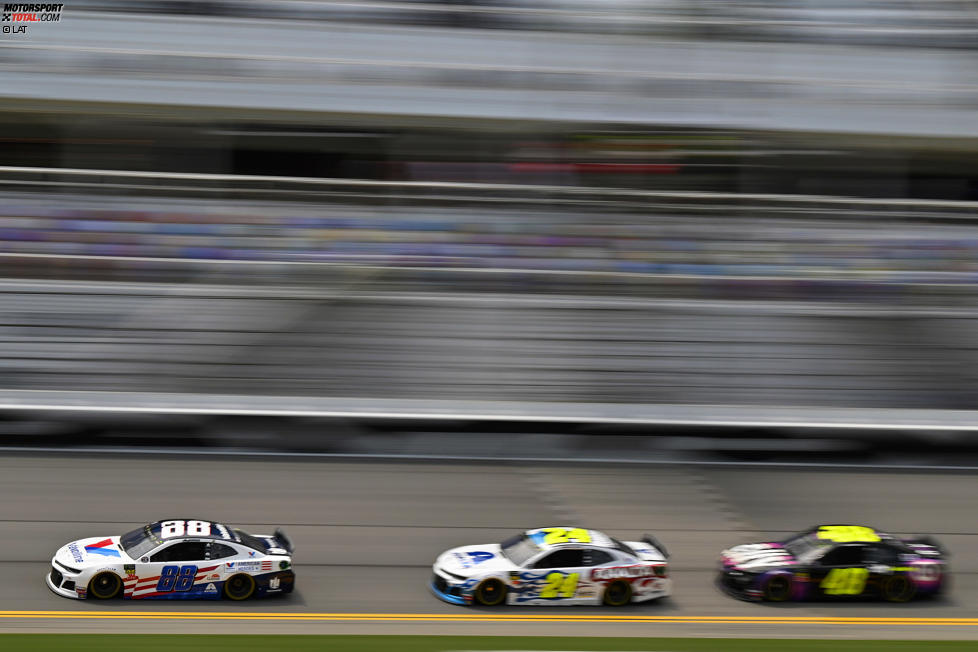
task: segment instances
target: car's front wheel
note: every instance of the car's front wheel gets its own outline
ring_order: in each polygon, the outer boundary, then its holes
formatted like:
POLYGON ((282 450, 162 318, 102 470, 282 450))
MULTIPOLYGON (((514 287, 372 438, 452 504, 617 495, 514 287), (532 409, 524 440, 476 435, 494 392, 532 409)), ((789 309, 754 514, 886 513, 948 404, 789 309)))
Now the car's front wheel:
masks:
POLYGON ((120 577, 113 572, 107 571, 98 574, 91 579, 88 588, 88 593, 90 597, 97 599, 111 599, 118 596, 122 588, 122 581, 120 577))
POLYGON ((507 589, 503 582, 495 578, 490 578, 479 584, 474 593, 475 599, 479 604, 486 606, 496 606, 503 603, 506 598, 507 589))
POLYGON ((610 583, 605 590, 603 598, 604 604, 615 607, 627 605, 631 600, 632 596, 632 587, 630 583, 622 580, 617 580, 610 583))
POLYGON ((792 586, 792 582, 790 577, 786 575, 775 575, 768 579, 764 586, 764 598, 769 601, 776 602, 782 602, 788 600, 791 594, 792 586))
POLYGON ((225 581, 224 589, 224 593, 227 598, 236 601, 245 600, 251 597, 255 593, 256 585, 255 580, 251 575, 239 574, 231 577, 225 581))

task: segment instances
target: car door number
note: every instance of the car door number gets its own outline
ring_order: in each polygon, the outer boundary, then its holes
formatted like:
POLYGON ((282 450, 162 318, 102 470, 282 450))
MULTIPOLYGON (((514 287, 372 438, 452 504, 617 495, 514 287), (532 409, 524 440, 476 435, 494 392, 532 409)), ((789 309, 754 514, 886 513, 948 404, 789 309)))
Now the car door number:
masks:
POLYGON ((192 587, 198 570, 197 566, 193 565, 179 566, 171 565, 163 567, 156 589, 157 592, 189 591, 192 587))
POLYGON ((571 573, 566 575, 560 572, 551 572, 546 577, 546 584, 540 593, 540 598, 571 598, 575 595, 580 575, 579 573, 571 573))
POLYGON ((833 568, 823 580, 820 585, 827 595, 858 595, 862 593, 865 587, 869 572, 867 568, 833 568))

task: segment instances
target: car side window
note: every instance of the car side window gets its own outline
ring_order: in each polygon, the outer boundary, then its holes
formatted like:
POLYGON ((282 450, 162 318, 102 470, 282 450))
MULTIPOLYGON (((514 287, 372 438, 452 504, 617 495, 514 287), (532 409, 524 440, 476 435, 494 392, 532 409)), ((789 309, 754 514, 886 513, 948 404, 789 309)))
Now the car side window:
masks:
POLYGON ((555 551, 538 561, 533 567, 539 569, 571 567, 578 567, 583 566, 583 551, 579 549, 565 549, 555 551))
POLYGON ((207 558, 211 560, 217 559, 221 559, 237 555, 237 551, 227 545, 215 542, 209 543, 209 548, 207 558))
POLYGON ((605 564, 613 561, 613 557, 607 552, 603 550, 591 549, 583 550, 583 566, 596 566, 605 564))
POLYGON ((869 564, 882 564, 892 566, 899 565, 899 552, 891 546, 879 545, 867 546, 863 554, 863 562, 869 564))
POLYGON ((828 566, 858 566, 862 565, 863 553, 864 546, 860 545, 843 545, 835 548, 822 557, 821 564, 828 566))
POLYGON ((198 561, 206 559, 207 542, 181 542, 170 546, 162 550, 151 557, 151 562, 169 562, 198 561))

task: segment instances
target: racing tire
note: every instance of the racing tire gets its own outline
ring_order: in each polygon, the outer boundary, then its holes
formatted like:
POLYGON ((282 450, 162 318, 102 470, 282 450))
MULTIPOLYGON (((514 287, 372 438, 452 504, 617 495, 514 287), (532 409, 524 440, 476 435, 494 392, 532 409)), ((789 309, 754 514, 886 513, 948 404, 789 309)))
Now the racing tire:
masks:
POLYGON ((89 582, 88 591, 88 596, 96 599, 105 600, 114 598, 118 596, 122 589, 123 583, 120 577, 114 572, 107 571, 98 574, 89 582))
POLYGON ((506 600, 507 588, 503 582, 495 578, 489 578, 478 585, 474 592, 474 597, 476 602, 484 606, 497 606, 501 604, 506 600))
POLYGON ((792 589, 792 581, 790 577, 786 575, 775 575, 768 579, 764 586, 763 595, 765 600, 773 602, 784 602, 790 597, 792 589))
POLYGON ((255 593, 256 585, 254 578, 252 576, 244 574, 238 574, 229 578, 225 581, 224 588, 224 596, 231 600, 238 601, 249 599, 255 593))
POLYGON ((621 580, 615 580, 606 587, 603 597, 603 604, 614 607, 621 607, 631 602, 633 592, 631 583, 621 580))
POLYGON ((882 596, 884 600, 891 602, 906 602, 913 598, 916 592, 916 587, 912 581, 905 575, 892 575, 883 582, 882 589, 882 596))

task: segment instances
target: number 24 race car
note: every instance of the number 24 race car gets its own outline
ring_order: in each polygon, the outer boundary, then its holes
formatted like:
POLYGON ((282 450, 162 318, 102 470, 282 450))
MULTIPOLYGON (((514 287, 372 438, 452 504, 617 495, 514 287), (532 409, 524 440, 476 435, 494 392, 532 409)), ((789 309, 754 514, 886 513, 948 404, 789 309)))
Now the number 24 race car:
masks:
POLYGON ((440 555, 433 566, 434 576, 430 587, 435 595, 450 603, 494 606, 505 602, 511 604, 551 605, 602 604, 617 606, 665 597, 672 592, 667 570, 667 550, 649 534, 641 541, 618 541, 598 531, 572 527, 549 527, 523 532, 499 544, 470 545, 449 550, 440 555))
POLYGON ((293 544, 280 529, 273 535, 253 535, 207 520, 177 519, 154 522, 120 536, 96 537, 75 541, 60 548, 54 556, 47 583, 51 590, 64 597, 107 599, 121 596, 128 599, 218 599, 224 597, 234 600, 292 592, 295 580, 292 563, 293 544))
POLYGON ((849 525, 821 525, 779 542, 738 545, 721 553, 720 586, 729 593, 744 599, 775 601, 816 599, 877 597, 893 602, 905 602, 917 596, 936 595, 943 589, 946 573, 946 554, 937 543, 927 538, 902 540, 869 527, 849 525))

